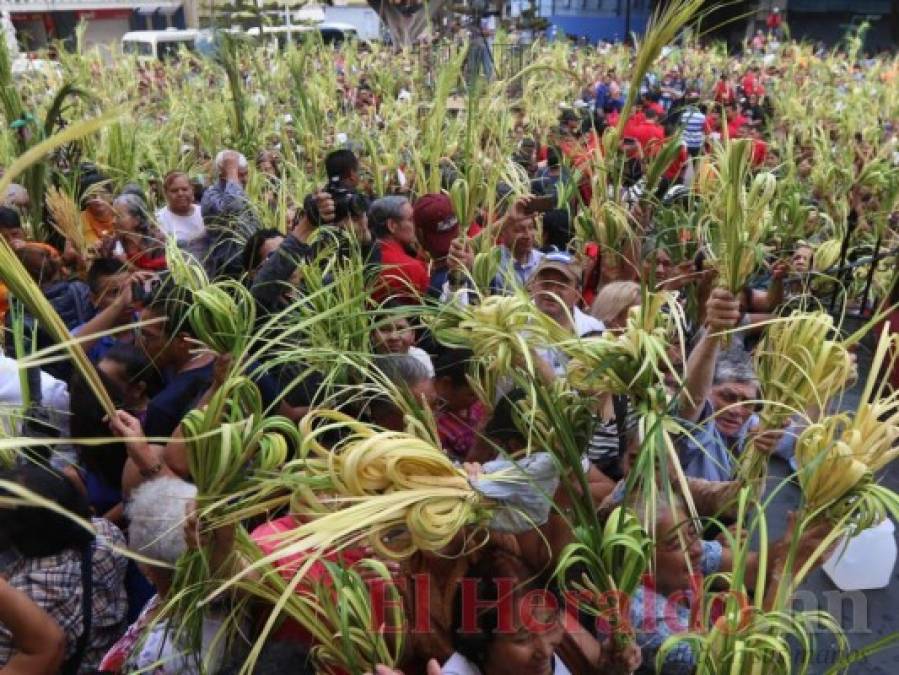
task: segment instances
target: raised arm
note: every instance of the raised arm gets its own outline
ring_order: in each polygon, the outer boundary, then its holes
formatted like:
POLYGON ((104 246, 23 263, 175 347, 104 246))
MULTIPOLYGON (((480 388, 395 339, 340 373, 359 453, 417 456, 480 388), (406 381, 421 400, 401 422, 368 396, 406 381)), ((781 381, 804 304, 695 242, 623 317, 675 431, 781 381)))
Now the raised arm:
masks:
POLYGON ((4 578, 0 575, 0 624, 10 631, 16 651, 4 667, 0 668, 0 675, 55 675, 63 663, 66 640, 63 631, 53 618, 36 604, 29 596, 10 585, 4 578))
POLYGON ((680 415, 684 420, 697 421, 713 382, 715 364, 719 349, 721 338, 717 333, 734 327, 738 324, 740 316, 739 301, 725 289, 715 288, 711 293, 706 306, 704 331, 699 341, 690 354, 686 363, 685 386, 679 401, 680 415))

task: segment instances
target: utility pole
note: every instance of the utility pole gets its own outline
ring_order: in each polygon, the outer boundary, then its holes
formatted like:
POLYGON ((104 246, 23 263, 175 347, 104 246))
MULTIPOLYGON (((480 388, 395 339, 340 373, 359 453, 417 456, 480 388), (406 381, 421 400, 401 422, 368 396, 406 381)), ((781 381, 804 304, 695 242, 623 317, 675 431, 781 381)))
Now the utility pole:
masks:
POLYGON ((624 38, 625 43, 630 43, 631 39, 631 16, 632 0, 625 0, 625 15, 624 38))

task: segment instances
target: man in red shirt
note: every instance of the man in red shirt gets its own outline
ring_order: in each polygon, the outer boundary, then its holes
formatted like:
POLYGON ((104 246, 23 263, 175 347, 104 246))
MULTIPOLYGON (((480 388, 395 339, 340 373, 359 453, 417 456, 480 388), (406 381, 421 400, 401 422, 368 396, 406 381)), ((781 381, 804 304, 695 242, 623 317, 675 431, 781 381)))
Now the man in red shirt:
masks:
POLYGON ((665 136, 664 129, 658 122, 658 113, 652 108, 646 108, 643 113, 643 122, 632 127, 629 134, 626 127, 625 135, 634 138, 638 143, 643 151, 644 155, 650 156, 654 155, 665 141, 665 136))
POLYGON ((774 7, 769 14, 767 18, 766 23, 769 32, 779 36, 779 30, 782 23, 782 16, 778 7, 774 7))
POLYGON ((655 111, 659 117, 663 116, 665 114, 665 110, 661 103, 657 101, 647 98, 644 103, 644 109, 651 109, 655 111))
POLYGON ((733 85, 729 82, 726 74, 722 74, 714 86, 713 93, 715 102, 726 106, 729 105, 735 101, 736 97, 733 85))
POLYGON ((746 126, 749 121, 749 119, 740 112, 738 108, 735 107, 727 110, 728 124, 728 135, 733 138, 744 137, 746 136, 746 126))
POLYGON ((744 96, 748 97, 760 93, 757 89, 759 84, 758 77, 760 69, 757 66, 748 68, 747 69, 741 84, 744 96))
POLYGON ((373 261, 379 264, 380 269, 373 297, 381 302, 390 296, 408 304, 416 304, 427 292, 430 279, 430 274, 424 262, 417 257, 416 249, 417 245, 412 206, 405 197, 387 196, 373 202, 369 211, 369 221, 376 243, 373 261))

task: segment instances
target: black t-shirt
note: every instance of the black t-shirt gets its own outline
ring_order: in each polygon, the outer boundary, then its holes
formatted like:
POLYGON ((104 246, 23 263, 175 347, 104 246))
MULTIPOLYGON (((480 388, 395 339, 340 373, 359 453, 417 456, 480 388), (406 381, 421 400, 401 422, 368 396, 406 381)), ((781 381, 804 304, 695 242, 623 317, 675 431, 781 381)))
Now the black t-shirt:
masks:
MULTIPOLYGON (((145 433, 149 437, 170 437, 188 412, 192 409, 210 386, 213 380, 214 362, 204 366, 179 373, 170 379, 163 390, 150 400, 147 411, 145 433)), ((258 363, 250 363, 245 370, 259 389, 263 404, 263 409, 274 415, 277 411, 270 408, 278 394, 278 383, 272 375, 254 373, 258 368, 258 363)))
POLYGON ((211 385, 213 378, 214 361, 204 366, 179 373, 169 380, 163 390, 150 400, 147 411, 145 433, 149 437, 170 437, 188 412, 193 408, 202 395, 211 385))

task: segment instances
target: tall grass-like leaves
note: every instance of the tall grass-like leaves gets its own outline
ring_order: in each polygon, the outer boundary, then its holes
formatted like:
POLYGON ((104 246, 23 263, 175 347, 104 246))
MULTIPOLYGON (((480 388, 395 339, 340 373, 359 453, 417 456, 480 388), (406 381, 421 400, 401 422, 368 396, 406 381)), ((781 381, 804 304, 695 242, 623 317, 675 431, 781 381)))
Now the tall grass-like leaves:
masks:
MULTIPOLYGON (((205 408, 192 410, 181 422, 190 474, 197 487, 196 507, 201 517, 208 519, 221 516, 230 507, 234 495, 240 494, 253 472, 270 473, 276 471, 286 460, 291 446, 299 447, 300 439, 296 425, 285 418, 274 416, 266 417, 258 388, 247 377, 235 376, 230 378, 217 389, 205 408)), ((178 631, 195 650, 200 648, 204 609, 198 601, 209 592, 213 577, 206 550, 189 550, 179 559, 172 585, 171 601, 167 603, 165 611, 175 617, 179 624, 178 631)))
POLYGON ((657 9, 650 18, 642 41, 639 45, 635 60, 632 66, 627 97, 613 138, 620 139, 625 125, 636 102, 644 77, 660 55, 662 48, 672 43, 681 29, 695 17, 704 3, 700 0, 672 0, 657 9))
POLYGON ((246 116, 247 105, 243 88, 243 78, 240 67, 240 41, 233 35, 224 32, 219 34, 221 39, 217 57, 220 64, 225 71, 231 96, 232 114, 232 141, 243 150, 247 150, 247 144, 251 142, 246 116))
MULTIPOLYGON (((822 311, 792 314, 769 325, 761 342, 754 355, 754 363, 764 401, 760 415, 759 429, 781 430, 794 414, 803 414, 810 405, 822 411, 831 398, 846 387, 852 371, 852 362, 845 344, 829 338, 833 328, 833 319, 822 311)), ((758 481, 765 473, 767 456, 757 450, 751 441, 740 460, 743 477, 751 481, 758 481)))
MULTIPOLYGON (((19 299, 52 337, 65 346, 76 367, 85 379, 106 413, 111 417, 115 415, 115 407, 100 379, 81 346, 75 342, 62 320, 31 277, 5 239, 0 238, 0 278, 7 286, 11 295, 19 299)), ((46 154, 55 148, 98 130, 112 118, 110 114, 74 125, 33 146, 8 167, 0 182, 0 194, 4 194, 15 178, 35 163, 43 160, 46 154)))
POLYGON ((734 294, 741 290, 762 259, 763 252, 761 246, 767 234, 771 216, 768 206, 776 193, 776 180, 772 173, 762 172, 753 177, 751 171, 752 139, 728 140, 716 148, 714 155, 714 165, 708 165, 699 180, 699 188, 708 201, 702 231, 702 236, 709 258, 718 268, 719 284, 734 294))

